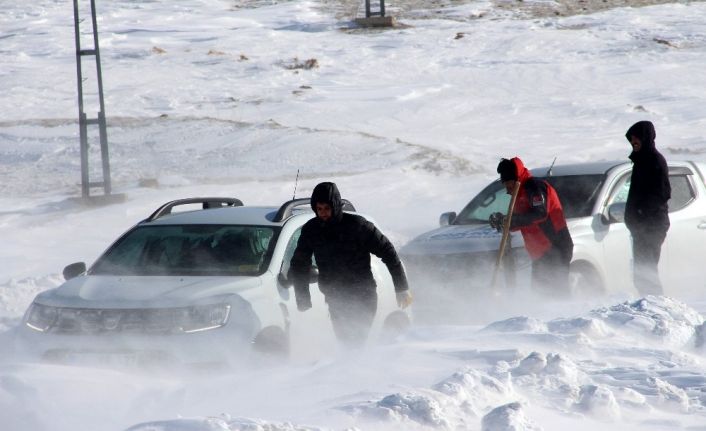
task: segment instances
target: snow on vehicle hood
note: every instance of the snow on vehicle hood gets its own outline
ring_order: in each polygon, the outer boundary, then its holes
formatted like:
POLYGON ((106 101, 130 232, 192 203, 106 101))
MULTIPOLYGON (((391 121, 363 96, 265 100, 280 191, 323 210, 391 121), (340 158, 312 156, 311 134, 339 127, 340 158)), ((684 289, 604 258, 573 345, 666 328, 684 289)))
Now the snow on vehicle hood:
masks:
MULTIPOLYGON (((476 225, 454 225, 444 226, 420 235, 412 240, 400 249, 400 255, 452 254, 491 251, 498 249, 501 238, 501 234, 488 225, 478 224, 476 225)), ((512 248, 523 246, 521 235, 517 233, 512 233, 512 248)))
POLYGON ((71 279, 57 288, 43 292, 35 300, 43 304, 63 307, 118 308, 133 308, 163 306, 175 307, 192 305, 202 301, 207 302, 208 298, 236 293, 241 294, 262 285, 261 277, 200 277, 146 276, 102 276, 90 275, 71 279))

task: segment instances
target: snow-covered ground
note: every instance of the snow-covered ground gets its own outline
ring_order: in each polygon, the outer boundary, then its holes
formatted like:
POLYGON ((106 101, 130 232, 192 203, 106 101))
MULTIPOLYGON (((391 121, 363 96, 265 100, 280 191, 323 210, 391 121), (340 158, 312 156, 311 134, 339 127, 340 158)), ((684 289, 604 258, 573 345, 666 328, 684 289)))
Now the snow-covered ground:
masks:
MULTIPOLYGON (((301 171, 297 195, 305 197, 319 180, 337 181, 344 196, 378 221, 398 247, 417 234, 434 227, 441 211, 457 210, 492 177, 499 157, 519 155, 528 165, 626 158, 630 148, 622 135, 633 122, 647 118, 657 125, 657 144, 668 158, 706 159, 706 3, 670 4, 637 9, 627 8, 567 18, 520 19, 485 2, 460 3, 404 20, 403 29, 364 31, 338 19, 342 10, 330 1, 252 2, 257 8, 222 0, 147 1, 107 0, 97 3, 114 189, 127 195, 126 203, 86 208, 76 201, 80 177, 72 6, 66 1, 0 2, 0 362, 0 428, 7 430, 275 430, 354 429, 555 430, 706 429, 706 356, 703 297, 630 297, 628 288, 623 296, 562 303, 507 297, 496 318, 477 325, 419 325, 393 343, 375 343, 359 353, 322 348, 316 358, 293 358, 290 364, 255 368, 171 372, 75 367, 20 362, 10 351, 13 329, 36 293, 61 284, 61 268, 80 259, 91 263, 114 238, 169 199, 200 195, 237 196, 248 204, 278 204, 292 197, 297 170, 301 171), (153 178, 159 188, 142 187, 153 178), (300 67, 313 58, 316 68, 300 67)), ((87 88, 96 83, 87 72, 87 88)))

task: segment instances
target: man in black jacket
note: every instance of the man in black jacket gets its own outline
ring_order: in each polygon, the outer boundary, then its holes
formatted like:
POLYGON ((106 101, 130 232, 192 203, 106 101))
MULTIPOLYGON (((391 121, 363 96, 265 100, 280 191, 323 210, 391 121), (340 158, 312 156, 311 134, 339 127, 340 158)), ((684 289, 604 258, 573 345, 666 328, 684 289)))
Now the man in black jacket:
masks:
POLYGON ((318 285, 327 302, 334 330, 338 339, 348 346, 359 346, 365 343, 377 309, 376 283, 371 270, 371 253, 381 258, 391 273, 399 307, 405 308, 412 302, 403 266, 392 244, 373 224, 361 216, 344 212, 340 193, 334 183, 326 182, 317 185, 312 193, 311 206, 317 216, 304 225, 290 264, 290 277, 294 284, 297 307, 302 312, 312 307, 309 289, 309 277, 313 253, 319 272, 318 285))
POLYGON ((648 121, 640 121, 631 126, 625 135, 633 149, 629 157, 634 163, 625 211, 625 223, 632 236, 633 254, 633 278, 635 286, 642 295, 663 293, 658 271, 661 248, 670 225, 668 213, 668 201, 671 196, 671 191, 666 160, 657 150, 654 142, 656 134, 653 124, 648 121))

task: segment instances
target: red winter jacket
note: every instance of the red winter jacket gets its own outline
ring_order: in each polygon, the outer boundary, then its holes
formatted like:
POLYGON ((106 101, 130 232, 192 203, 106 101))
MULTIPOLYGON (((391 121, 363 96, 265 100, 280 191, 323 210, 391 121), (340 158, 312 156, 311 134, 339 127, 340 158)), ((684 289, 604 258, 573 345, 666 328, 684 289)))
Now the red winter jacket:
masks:
POLYGON ((557 247, 562 254, 568 254, 570 260, 573 250, 573 242, 568 230, 561 203, 554 188, 545 181, 533 178, 520 159, 516 157, 511 159, 517 170, 517 177, 521 184, 515 205, 511 223, 511 231, 521 231, 526 248, 532 260, 540 258, 553 247, 557 247))

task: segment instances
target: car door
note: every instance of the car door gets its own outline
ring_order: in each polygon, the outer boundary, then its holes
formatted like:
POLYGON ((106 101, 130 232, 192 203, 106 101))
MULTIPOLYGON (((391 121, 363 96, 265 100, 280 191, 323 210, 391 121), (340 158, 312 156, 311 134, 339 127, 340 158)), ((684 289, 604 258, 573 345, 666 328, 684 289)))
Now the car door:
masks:
MULTIPOLYGON (((620 221, 607 224, 601 224, 599 237, 603 238, 602 243, 604 259, 603 264, 603 270, 606 283, 609 290, 624 290, 634 289, 632 281, 632 246, 630 234, 624 222, 620 221)), ((631 171, 629 170, 619 175, 609 186, 610 190, 604 208, 608 209, 613 205, 626 203, 630 184, 631 171)))
MULTIPOLYGON (((669 215, 671 225, 663 246, 659 266, 660 277, 663 283, 666 294, 675 293, 683 289, 694 290, 701 289, 703 285, 702 279, 704 274, 701 249, 706 242, 706 194, 699 200, 699 185, 692 169, 684 166, 670 166, 669 177, 672 190, 672 196, 669 202, 669 215)), ((621 286, 632 285, 632 246, 630 234, 623 222, 609 224, 609 229, 604 239, 605 268, 609 278, 609 284, 614 284, 619 290, 621 286)), ((606 206, 626 202, 630 183, 630 171, 619 177, 612 188, 606 206)))
MULTIPOLYGON (((287 244, 284 255, 280 272, 286 277, 288 274, 290 266, 290 262, 296 248, 301 233, 302 227, 299 227, 294 231, 287 244)), ((312 301, 312 308, 317 307, 326 307, 323 295, 319 290, 317 282, 314 282, 309 285, 312 301)), ((312 269, 316 269, 316 262, 314 257, 312 254, 312 269)), ((296 304, 292 301, 292 307, 296 308, 296 304)), ((289 294, 294 295, 293 288, 289 294)))
POLYGON ((662 251, 666 266, 661 273, 662 280, 666 294, 674 295, 688 291, 702 290, 704 286, 703 278, 706 273, 704 267, 703 256, 706 246, 706 196, 703 192, 703 187, 699 188, 698 178, 690 167, 671 167, 669 176, 672 191, 669 206, 670 227, 662 251))
MULTIPOLYGON (((314 357, 334 343, 334 336, 328 313, 328 308, 323 295, 319 290, 318 283, 314 282, 309 285, 312 304, 312 308, 304 312, 298 311, 295 300, 295 293, 293 287, 289 288, 282 304, 286 307, 290 317, 290 348, 293 356, 300 358, 314 357)), ((280 272, 286 277, 290 267, 290 262, 296 248, 303 227, 299 226, 292 234, 287 243, 283 257, 280 272)), ((312 254, 312 267, 316 266, 315 258, 312 254)))

